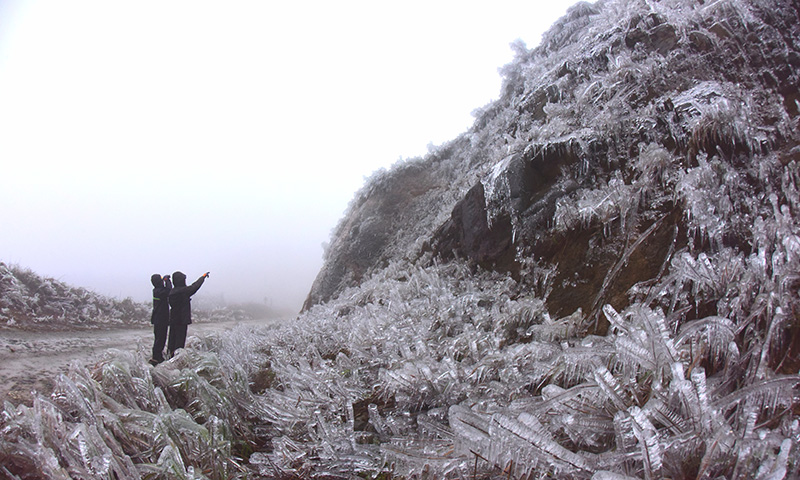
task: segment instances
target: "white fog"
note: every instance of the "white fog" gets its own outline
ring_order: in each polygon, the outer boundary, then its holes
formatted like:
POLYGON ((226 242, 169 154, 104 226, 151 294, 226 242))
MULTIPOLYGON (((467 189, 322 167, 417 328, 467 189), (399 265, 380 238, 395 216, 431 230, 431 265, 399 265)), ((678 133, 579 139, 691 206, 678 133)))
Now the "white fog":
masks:
POLYGON ((112 296, 148 300, 150 274, 182 271, 192 278, 210 270, 211 278, 204 290, 204 299, 265 302, 298 310, 322 262, 323 245, 366 176, 401 159, 426 154, 428 145, 445 143, 472 125, 471 111, 498 97, 501 79, 496 70, 514 58, 510 43, 521 38, 530 48, 572 2, 423 2, 381 3, 352 1, 299 3, 249 2, 137 2, 15 0, 0 2, 0 156, 4 164, 0 184, 0 261, 112 296))

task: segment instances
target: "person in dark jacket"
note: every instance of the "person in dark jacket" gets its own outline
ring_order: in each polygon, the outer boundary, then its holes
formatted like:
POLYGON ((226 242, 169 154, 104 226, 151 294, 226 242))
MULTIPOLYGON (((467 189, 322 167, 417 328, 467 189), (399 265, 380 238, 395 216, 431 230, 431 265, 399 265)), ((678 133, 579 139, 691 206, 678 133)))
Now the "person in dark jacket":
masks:
POLYGON ((209 275, 209 272, 205 273, 197 280, 189 286, 186 285, 186 275, 179 271, 175 271, 172 276, 174 287, 168 295, 170 309, 169 320, 169 330, 168 353, 171 358, 177 349, 184 348, 188 327, 192 323, 191 314, 191 296, 197 292, 209 275))
POLYGON ((151 316, 151 321, 154 331, 154 340, 150 362, 152 365, 156 365, 164 361, 163 351, 166 344, 169 322, 169 311, 168 296, 172 288, 172 285, 169 274, 163 277, 159 274, 153 274, 151 277, 151 282, 153 286, 153 308, 151 316))

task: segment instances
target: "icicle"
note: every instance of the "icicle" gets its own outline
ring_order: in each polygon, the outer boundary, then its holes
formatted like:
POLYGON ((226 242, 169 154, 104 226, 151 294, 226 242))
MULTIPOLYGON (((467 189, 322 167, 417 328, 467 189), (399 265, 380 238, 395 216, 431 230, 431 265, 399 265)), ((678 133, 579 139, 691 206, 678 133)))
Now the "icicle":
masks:
POLYGON ((355 418, 353 405, 351 401, 347 401, 345 405, 347 417, 346 433, 350 444, 351 449, 354 451, 356 450, 355 428, 355 418))
POLYGON ((624 398, 626 396, 621 385, 604 365, 600 365, 594 369, 594 378, 598 385, 605 395, 611 402, 617 410, 626 410, 627 408, 626 402, 624 398))
POLYGON ((649 479, 656 478, 660 478, 660 471, 662 467, 662 459, 661 446, 655 428, 639 407, 633 406, 628 410, 633 420, 633 431, 642 449, 642 453, 645 469, 645 478, 649 479))
POLYGON ((609 304, 605 304, 602 309, 603 312, 606 318, 612 326, 618 330, 623 333, 628 333, 625 322, 619 313, 609 304))
POLYGON ((617 450, 624 453, 630 452, 635 448, 637 440, 633 430, 632 417, 627 411, 618 411, 614 416, 613 422, 614 426, 616 446, 617 450))
POLYGON ((696 367, 691 373, 690 377, 695 390, 699 406, 699 417, 702 421, 702 425, 703 431, 708 432, 712 430, 710 415, 711 415, 707 391, 705 371, 702 367, 696 367))
POLYGON ((380 439, 387 439, 388 437, 383 419, 382 419, 378 409, 377 405, 370 403, 368 407, 369 422, 375 429, 380 439))
POLYGON ((696 430, 701 430, 705 422, 703 420, 703 410, 696 390, 690 381, 685 379, 685 376, 682 363, 678 362, 672 364, 672 380, 670 386, 679 395, 687 409, 693 425, 696 430))

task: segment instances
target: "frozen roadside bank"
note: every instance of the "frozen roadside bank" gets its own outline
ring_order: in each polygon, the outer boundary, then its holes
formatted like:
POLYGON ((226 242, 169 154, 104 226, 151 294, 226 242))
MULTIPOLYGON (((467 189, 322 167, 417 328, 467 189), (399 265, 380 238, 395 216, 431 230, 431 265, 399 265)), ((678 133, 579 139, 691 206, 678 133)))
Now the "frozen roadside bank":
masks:
MULTIPOLYGON (((90 330, 46 332, 35 332, 16 330, 0 330, 0 399, 9 401, 13 404, 30 404, 34 390, 44 394, 52 389, 56 375, 66 372, 73 360, 88 363, 100 358, 103 353, 109 349, 149 352, 152 344, 153 336, 152 329, 148 326, 140 328, 104 329, 90 330)), ((228 330, 240 325, 259 326, 275 325, 288 320, 285 318, 272 318, 268 319, 236 320, 220 322, 206 322, 192 324, 189 329, 189 336, 201 336, 228 330)))

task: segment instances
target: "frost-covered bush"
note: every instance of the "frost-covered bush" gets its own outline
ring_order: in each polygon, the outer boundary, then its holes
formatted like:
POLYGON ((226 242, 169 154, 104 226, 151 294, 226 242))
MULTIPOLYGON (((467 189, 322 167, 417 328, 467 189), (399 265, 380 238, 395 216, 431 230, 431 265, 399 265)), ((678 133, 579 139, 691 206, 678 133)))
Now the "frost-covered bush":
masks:
MULTIPOLYGON (((315 432, 305 443, 308 453, 329 450, 316 461, 350 469, 355 458, 375 456, 373 443, 380 443, 381 458, 400 475, 462 478, 478 471, 483 475, 509 470, 516 476, 541 475, 587 478, 605 470, 631 476, 678 477, 693 473, 752 476, 759 472, 797 471, 800 466, 788 460, 798 448, 800 426, 789 412, 798 405, 799 375, 775 374, 779 359, 762 350, 754 356, 752 340, 737 333, 749 320, 712 317, 680 322, 681 317, 638 301, 619 314, 609 305, 603 309, 612 327, 606 337, 584 336, 586 318, 579 312, 559 320, 551 319, 543 304, 522 295, 510 298, 514 288, 491 276, 475 277, 446 266, 408 272, 390 269, 333 303, 313 309, 290 328, 292 341, 281 348, 271 347, 273 357, 285 349, 293 352, 282 362, 270 362, 282 387, 279 398, 300 409, 307 398, 307 415, 318 415, 315 432), (308 399, 314 379, 327 387, 316 403, 308 399), (508 329, 520 330, 509 344, 508 329)), ((297 457, 297 438, 278 445, 272 460, 288 470, 293 465, 280 459, 297 457)), ((723 271, 708 272, 712 284, 725 281, 723 271)), ((786 329, 783 318, 776 318, 769 329, 786 329)))
MULTIPOLYGON (((259 426, 261 404, 250 394, 244 369, 235 365, 222 366, 219 355, 199 349, 187 349, 169 362, 154 369, 145 362, 145 352, 108 351, 104 360, 93 366, 73 365, 67 374, 59 376, 49 398, 37 394, 31 407, 6 405, 0 423, 0 457, 2 464, 0 471, 10 478, 100 478, 215 478, 220 479, 239 478, 245 470, 237 456, 254 450, 257 437, 253 430, 259 426)), ((246 342, 247 334, 242 332, 238 341, 246 342)))

